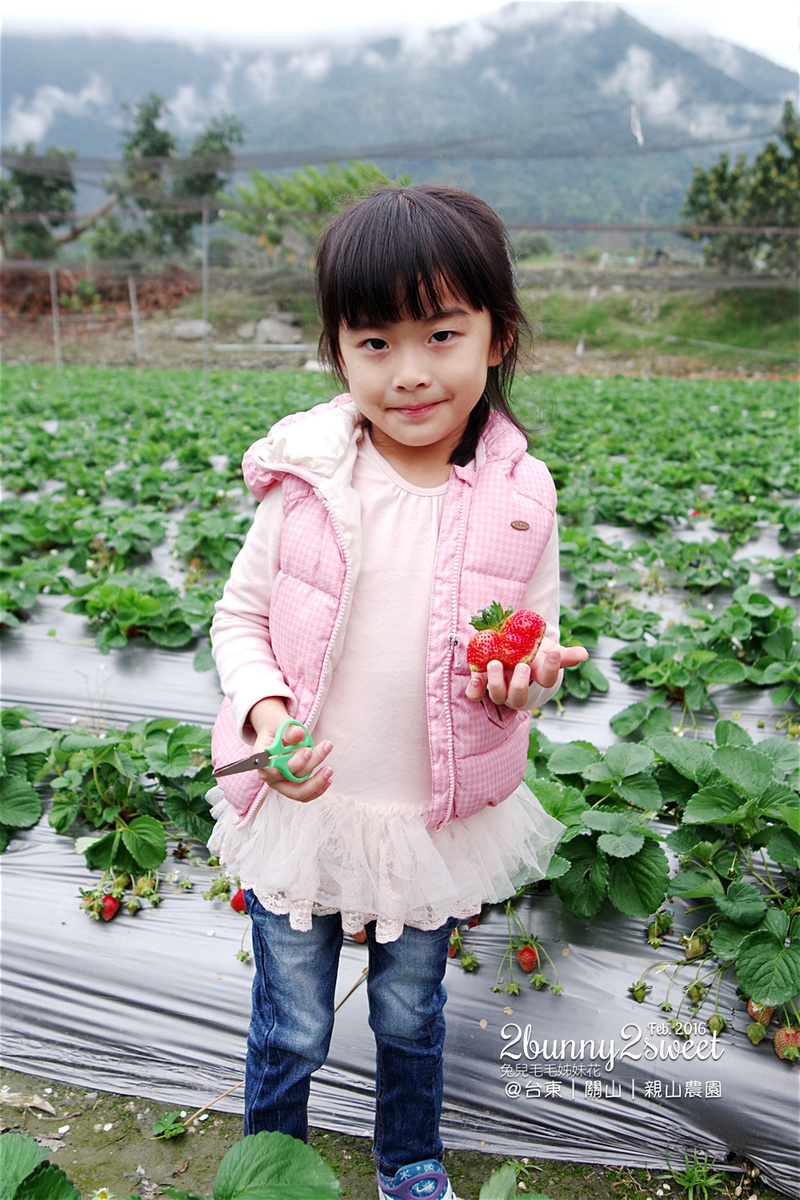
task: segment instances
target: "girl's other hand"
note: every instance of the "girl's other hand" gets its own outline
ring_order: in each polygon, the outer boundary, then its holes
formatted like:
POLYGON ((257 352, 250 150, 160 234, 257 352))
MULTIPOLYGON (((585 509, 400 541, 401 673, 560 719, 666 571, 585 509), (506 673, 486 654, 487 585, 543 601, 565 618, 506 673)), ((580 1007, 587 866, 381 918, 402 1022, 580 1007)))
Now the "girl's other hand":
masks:
MULTIPOLYGON (((288 769, 298 776, 312 773, 310 778, 301 782, 291 782, 276 768, 265 768, 258 771, 259 777, 270 785, 273 790, 293 800, 304 803, 318 798, 323 795, 330 785, 334 773, 330 767, 317 770, 332 751, 332 743, 325 741, 311 748, 303 747, 287 761, 288 769)), ((283 701, 278 698, 267 698, 257 703, 251 710, 248 718, 256 733, 254 751, 267 748, 272 744, 278 728, 288 715, 283 701)), ((303 730, 297 725, 291 725, 284 732, 282 740, 286 747, 303 740, 303 730)))
POLYGON ((479 702, 487 695, 497 705, 505 704, 513 709, 527 708, 530 684, 534 684, 547 691, 556 685, 561 670, 577 665, 588 658, 588 651, 582 646, 564 647, 545 638, 531 664, 520 663, 513 670, 494 660, 488 664, 486 673, 475 673, 471 677, 466 690, 467 699, 479 702))
MULTIPOLYGON (((332 743, 325 741, 311 748, 304 747, 287 760, 288 770, 299 776, 311 773, 311 777, 301 782, 290 781, 275 767, 259 769, 258 774, 275 791, 293 800, 304 803, 319 798, 327 791, 333 776, 332 768, 328 767, 318 770, 332 750, 332 743)), ((282 740, 286 747, 303 739, 304 734, 300 726, 289 726, 284 732, 282 740)), ((275 731, 260 735, 253 750, 263 749, 271 745, 275 735, 275 731)))

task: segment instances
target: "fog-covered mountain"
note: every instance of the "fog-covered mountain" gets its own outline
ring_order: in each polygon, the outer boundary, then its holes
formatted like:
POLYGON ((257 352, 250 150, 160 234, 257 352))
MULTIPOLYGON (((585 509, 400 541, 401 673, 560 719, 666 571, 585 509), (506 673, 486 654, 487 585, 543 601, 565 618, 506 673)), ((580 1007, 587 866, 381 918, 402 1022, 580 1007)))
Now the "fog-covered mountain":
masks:
POLYGON ((679 43, 654 32, 613 3, 541 3, 520 0, 489 16, 427 33, 335 42, 310 39, 294 45, 206 45, 106 36, 3 36, 3 146, 59 146, 89 157, 118 155, 124 110, 154 90, 168 101, 172 129, 187 141, 215 116, 234 111, 247 126, 246 154, 262 154, 265 168, 356 155, 380 161, 387 169, 409 171, 416 179, 445 178, 477 189, 513 220, 633 220, 647 195, 650 218, 675 219, 696 163, 715 160, 723 149, 757 151, 776 124, 784 98, 796 95, 796 74, 718 38, 679 43))

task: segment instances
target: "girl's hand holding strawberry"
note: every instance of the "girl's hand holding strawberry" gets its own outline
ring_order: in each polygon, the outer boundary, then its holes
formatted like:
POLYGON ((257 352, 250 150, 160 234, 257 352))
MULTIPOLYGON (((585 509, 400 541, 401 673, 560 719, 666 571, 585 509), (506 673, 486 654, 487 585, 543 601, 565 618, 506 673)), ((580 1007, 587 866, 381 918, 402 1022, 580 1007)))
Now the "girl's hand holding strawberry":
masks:
MULTIPOLYGON (((329 766, 317 771, 332 750, 332 743, 325 741, 312 748, 302 748, 288 760, 288 767, 296 775, 312 775, 301 782, 288 781, 277 768, 263 768, 258 771, 259 777, 270 785, 271 789, 291 799, 303 803, 320 798, 330 785, 334 773, 329 766)), ((260 701, 250 710, 249 721, 256 733, 254 751, 267 748, 271 745, 279 726, 288 716, 284 703, 280 698, 272 697, 260 701)), ((283 735, 284 746, 301 741, 304 735, 301 727, 294 725, 287 728, 283 735)))
POLYGON ((588 652, 582 647, 563 647, 544 636, 546 626, 543 618, 531 610, 505 610, 495 601, 470 621, 477 631, 466 648, 471 677, 465 694, 470 699, 481 702, 486 694, 497 705, 505 704, 517 710, 528 706, 530 684, 534 684, 544 690, 552 689, 557 684, 559 673, 563 668, 574 666, 588 658, 588 652))
POLYGON ((575 666, 588 658, 588 650, 579 646, 565 647, 545 638, 531 663, 520 662, 513 668, 504 666, 499 660, 491 660, 487 665, 486 672, 472 672, 466 692, 468 699, 481 702, 486 694, 497 706, 505 704, 512 708, 521 709, 528 706, 529 689, 532 683, 545 690, 555 687, 561 669, 575 666))

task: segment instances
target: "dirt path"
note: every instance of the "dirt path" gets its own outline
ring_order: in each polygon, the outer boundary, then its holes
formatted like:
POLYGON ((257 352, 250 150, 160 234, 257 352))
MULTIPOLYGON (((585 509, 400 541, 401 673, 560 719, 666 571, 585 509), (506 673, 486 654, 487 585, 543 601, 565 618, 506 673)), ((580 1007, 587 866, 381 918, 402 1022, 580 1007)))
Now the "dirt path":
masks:
MULTIPOLYGON (((119 1200, 135 1197, 151 1200, 164 1195, 164 1188, 171 1187, 210 1196, 221 1157, 241 1138, 241 1116, 211 1110, 182 1137, 155 1141, 152 1136, 153 1121, 163 1116, 167 1106, 149 1099, 102 1092, 2 1069, 0 1079, 3 1119, 1 1132, 25 1131, 51 1150, 50 1160, 75 1182, 85 1200, 104 1187, 119 1200)), ((555 1200, 686 1200, 688 1194, 665 1172, 544 1161, 535 1158, 535 1133, 532 1129, 532 1157, 521 1161, 520 1196, 537 1192, 555 1200)), ((309 1140, 336 1173, 342 1187, 342 1200, 375 1200, 375 1178, 368 1139, 312 1129, 309 1140)), ((508 1159, 472 1151, 446 1150, 444 1160, 460 1200, 477 1200, 484 1181, 508 1159)), ((729 1175, 723 1186, 711 1189, 710 1196, 753 1200, 782 1200, 781 1194, 761 1185, 759 1177, 746 1172, 729 1175)))

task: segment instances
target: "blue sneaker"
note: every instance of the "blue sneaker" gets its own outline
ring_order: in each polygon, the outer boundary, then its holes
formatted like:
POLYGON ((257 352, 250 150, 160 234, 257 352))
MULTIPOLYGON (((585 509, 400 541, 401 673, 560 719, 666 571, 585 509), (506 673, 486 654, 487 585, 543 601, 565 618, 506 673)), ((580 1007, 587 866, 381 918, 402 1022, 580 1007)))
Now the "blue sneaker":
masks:
POLYGON ((402 1167, 392 1179, 377 1171, 379 1200, 457 1200, 453 1193, 447 1173, 441 1164, 436 1160, 425 1160, 402 1167))

